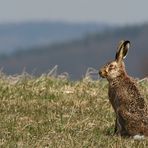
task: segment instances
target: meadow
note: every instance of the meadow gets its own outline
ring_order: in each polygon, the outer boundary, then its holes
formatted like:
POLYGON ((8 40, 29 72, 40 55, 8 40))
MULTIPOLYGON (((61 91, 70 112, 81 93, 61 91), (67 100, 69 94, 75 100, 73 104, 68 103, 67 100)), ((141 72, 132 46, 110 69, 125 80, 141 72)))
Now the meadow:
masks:
MULTIPOLYGON (((113 135, 114 129, 114 122, 115 118, 113 110, 109 102, 107 94, 107 88, 108 84, 106 80, 100 79, 94 81, 90 78, 86 77, 78 81, 72 81, 64 76, 52 76, 48 74, 44 74, 38 77, 31 76, 26 73, 16 76, 8 76, 2 73, 0 75, 0 148, 8 148, 6 147, 14 148, 144 148, 148 147, 148 139, 138 141, 131 138, 123 138, 113 135)), ((138 80, 139 86, 147 102, 148 100, 148 79, 146 78, 142 80, 138 80)))

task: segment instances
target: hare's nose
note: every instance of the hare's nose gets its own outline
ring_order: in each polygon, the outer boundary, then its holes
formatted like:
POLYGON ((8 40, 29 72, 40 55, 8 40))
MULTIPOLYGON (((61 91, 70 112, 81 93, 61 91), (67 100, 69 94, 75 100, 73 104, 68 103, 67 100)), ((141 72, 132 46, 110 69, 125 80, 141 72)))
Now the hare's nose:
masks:
POLYGON ((99 71, 99 75, 101 76, 102 75, 102 71, 99 71))

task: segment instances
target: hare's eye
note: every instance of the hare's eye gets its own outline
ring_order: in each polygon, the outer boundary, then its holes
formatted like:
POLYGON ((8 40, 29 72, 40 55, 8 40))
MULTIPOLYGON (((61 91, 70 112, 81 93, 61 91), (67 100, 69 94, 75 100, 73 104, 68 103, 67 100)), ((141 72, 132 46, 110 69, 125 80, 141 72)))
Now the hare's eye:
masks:
POLYGON ((115 65, 111 64, 110 66, 109 64, 109 70, 111 70, 115 68, 115 65))
POLYGON ((108 67, 113 68, 115 66, 112 64, 108 67))

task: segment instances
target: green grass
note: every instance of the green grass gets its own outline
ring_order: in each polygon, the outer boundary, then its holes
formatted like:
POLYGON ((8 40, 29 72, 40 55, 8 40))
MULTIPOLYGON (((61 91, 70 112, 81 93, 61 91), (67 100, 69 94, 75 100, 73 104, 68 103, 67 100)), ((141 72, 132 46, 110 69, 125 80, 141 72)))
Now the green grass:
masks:
MULTIPOLYGON (((1 74, 0 77, 0 147, 4 148, 8 147, 13 148, 17 147, 20 148, 31 148, 35 147, 40 148, 50 147, 57 148, 94 148, 92 147, 101 148, 139 148, 148 147, 148 140, 138 141, 129 138, 129 139, 113 136, 114 124, 114 113, 107 96, 107 82, 104 80, 93 81, 89 79, 84 79, 80 81, 73 82, 63 78, 55 78, 47 75, 43 75, 37 78, 27 75, 23 75, 12 77, 1 74)), ((139 83, 142 92, 148 101, 148 80, 144 80, 139 83)))

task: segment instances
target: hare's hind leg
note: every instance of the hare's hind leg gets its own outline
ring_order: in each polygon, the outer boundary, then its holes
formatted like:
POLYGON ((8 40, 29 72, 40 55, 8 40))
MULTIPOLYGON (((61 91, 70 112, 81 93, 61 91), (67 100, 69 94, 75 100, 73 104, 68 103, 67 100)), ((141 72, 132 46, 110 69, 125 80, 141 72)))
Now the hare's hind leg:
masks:
POLYGON ((144 135, 136 135, 132 137, 134 138, 132 139, 137 140, 141 140, 145 139, 144 135))

